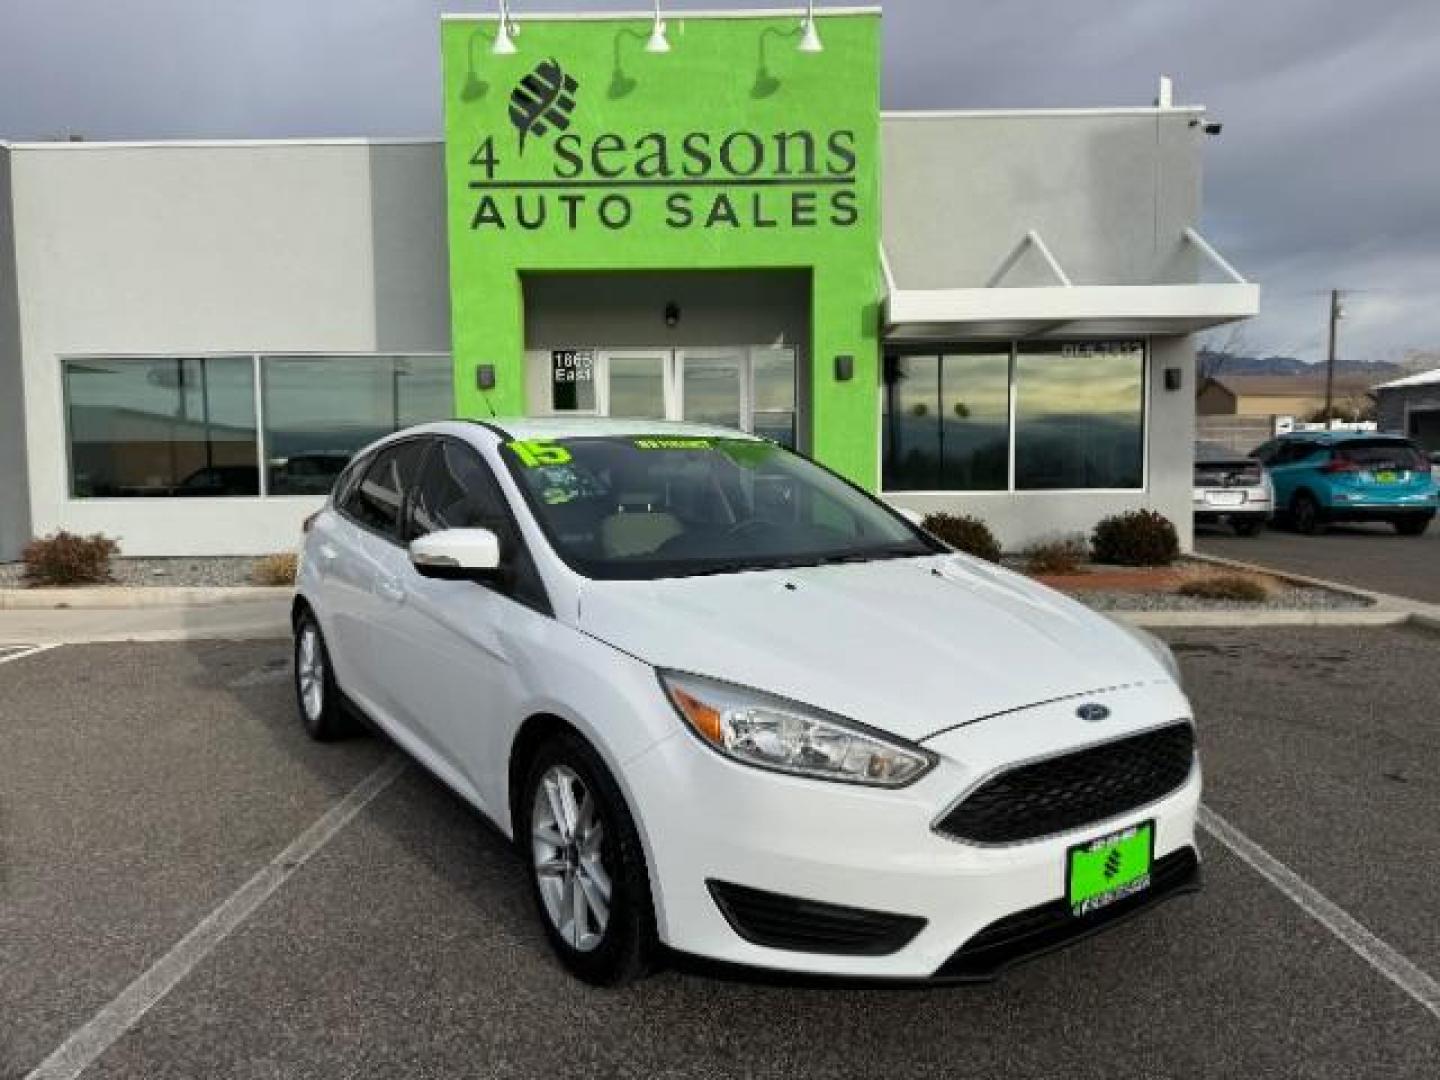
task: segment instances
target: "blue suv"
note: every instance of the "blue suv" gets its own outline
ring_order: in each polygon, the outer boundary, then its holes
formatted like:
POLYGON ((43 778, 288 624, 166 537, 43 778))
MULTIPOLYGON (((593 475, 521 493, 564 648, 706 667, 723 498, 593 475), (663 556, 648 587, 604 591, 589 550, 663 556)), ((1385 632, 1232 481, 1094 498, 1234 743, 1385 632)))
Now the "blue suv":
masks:
POLYGON ((1295 432, 1268 441, 1251 454, 1265 466, 1273 486, 1277 515, 1305 534, 1322 533, 1329 522, 1346 521, 1389 521, 1403 535, 1421 535, 1437 512, 1437 488, 1427 456, 1412 442, 1402 436, 1363 432, 1295 432))

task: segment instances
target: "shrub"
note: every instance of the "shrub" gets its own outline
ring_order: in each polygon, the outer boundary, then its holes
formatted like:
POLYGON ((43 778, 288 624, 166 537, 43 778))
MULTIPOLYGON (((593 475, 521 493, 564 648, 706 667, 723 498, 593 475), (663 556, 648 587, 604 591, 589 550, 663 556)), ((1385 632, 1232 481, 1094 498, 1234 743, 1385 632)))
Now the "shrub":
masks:
POLYGON ((1027 573, 1038 575, 1069 575, 1079 572, 1088 555, 1088 544, 1083 535, 1074 534, 1032 544, 1024 553, 1027 573))
POLYGON ((111 581, 110 558, 120 552, 116 541, 99 533, 86 537, 60 530, 48 536, 32 540, 23 550, 24 578, 28 585, 41 587, 103 584, 111 581))
POLYGON ((298 556, 294 553, 277 553, 262 557, 256 561, 252 573, 252 581, 256 586, 277 587, 294 585, 298 567, 298 556))
POLYGON ((1270 591, 1267 583, 1262 579, 1242 574, 1210 574, 1184 582, 1177 591, 1182 596, 1213 600, 1221 600, 1260 603, 1268 598, 1270 591))
POLYGON ((923 527, 948 544, 960 551, 985 560, 998 563, 1001 558, 1001 550, 998 542, 989 527, 981 520, 972 516, 943 513, 933 513, 924 518, 923 527))
POLYGON ((1172 523, 1161 514, 1150 510, 1138 510, 1105 518, 1097 524, 1092 535, 1092 543, 1095 559, 1100 562, 1131 566, 1166 566, 1174 562, 1179 555, 1178 535, 1172 523))

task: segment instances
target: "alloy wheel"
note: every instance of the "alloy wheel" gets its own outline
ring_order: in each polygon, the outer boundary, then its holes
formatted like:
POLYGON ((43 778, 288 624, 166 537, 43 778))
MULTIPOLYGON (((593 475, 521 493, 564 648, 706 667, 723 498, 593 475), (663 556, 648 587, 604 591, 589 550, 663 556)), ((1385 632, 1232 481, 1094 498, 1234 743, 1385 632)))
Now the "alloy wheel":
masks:
POLYGON ((536 787, 531 818, 533 866, 546 914, 563 940, 578 952, 589 952, 600 946, 610 919, 612 880, 604 864, 605 834, 595 798, 575 771, 558 763, 546 771, 536 787))
POLYGON ((322 716, 324 708, 325 661, 318 632, 313 623, 306 623, 301 630, 297 659, 297 677, 301 701, 307 720, 313 724, 318 722, 322 716))

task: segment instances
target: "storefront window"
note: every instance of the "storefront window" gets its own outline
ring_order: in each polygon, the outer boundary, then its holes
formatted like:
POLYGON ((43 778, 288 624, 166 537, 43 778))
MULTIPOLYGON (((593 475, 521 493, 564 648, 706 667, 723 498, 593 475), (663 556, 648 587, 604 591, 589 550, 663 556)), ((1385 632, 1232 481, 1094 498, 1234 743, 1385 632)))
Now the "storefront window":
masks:
POLYGON ((72 492, 76 498, 258 496, 259 490, 253 360, 247 357, 66 360, 63 369, 68 418, 72 492))
POLYGON ((382 436, 414 424, 453 416, 453 371, 448 356, 374 356, 352 357, 312 356, 269 356, 261 358, 267 491, 270 495, 315 495, 327 493, 341 469, 358 449, 382 436))
POLYGON ((958 347, 937 355, 893 355, 886 358, 883 445, 883 486, 890 491, 953 490, 1137 489, 1143 485, 1145 347, 1141 341, 958 347), (1013 442, 1010 421, 1012 391, 1015 416, 1013 442))
POLYGON ((939 356, 895 356, 886 360, 887 400, 884 437, 886 450, 885 487, 892 490, 1004 490, 1008 483, 1010 350, 982 347, 951 351, 939 356))
POLYGON ((1143 484, 1144 346, 1139 342, 1099 342, 1087 343, 1021 345, 1016 358, 1017 386, 1015 468, 1017 489, 1136 489, 1143 484))

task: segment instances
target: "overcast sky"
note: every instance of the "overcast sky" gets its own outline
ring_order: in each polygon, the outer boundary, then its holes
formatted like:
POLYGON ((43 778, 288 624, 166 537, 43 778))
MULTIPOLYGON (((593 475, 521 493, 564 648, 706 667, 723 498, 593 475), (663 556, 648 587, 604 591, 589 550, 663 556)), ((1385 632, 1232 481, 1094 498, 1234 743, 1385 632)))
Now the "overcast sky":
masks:
MULTIPOLYGON (((1263 285, 1263 315, 1243 332, 1250 350, 1322 358, 1328 288, 1355 289, 1342 330, 1342 357, 1395 360, 1411 349, 1440 349, 1440 0, 886 0, 886 106, 896 108, 1149 105, 1160 72, 1176 78, 1178 102, 1207 104, 1225 130, 1208 148, 1204 231, 1243 272, 1263 285)), ((0 0, 0 139, 49 138, 75 132, 91 139, 439 134, 438 11, 492 11, 495 3, 369 0, 0 0)), ((514 11, 636 9, 638 0, 515 0, 514 11)), ((666 9, 766 6, 721 0, 666 1, 666 9)))

